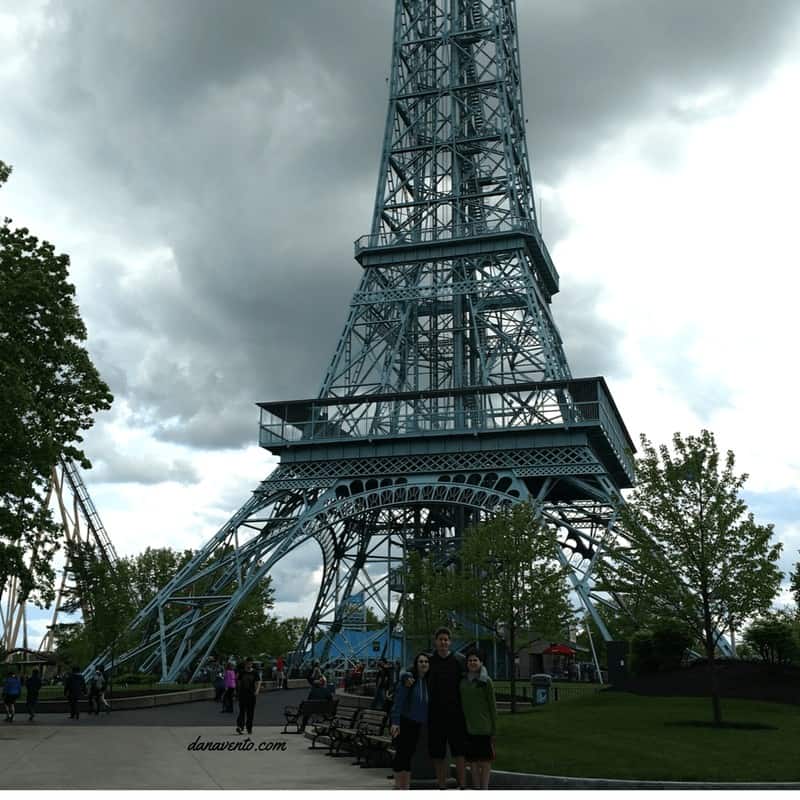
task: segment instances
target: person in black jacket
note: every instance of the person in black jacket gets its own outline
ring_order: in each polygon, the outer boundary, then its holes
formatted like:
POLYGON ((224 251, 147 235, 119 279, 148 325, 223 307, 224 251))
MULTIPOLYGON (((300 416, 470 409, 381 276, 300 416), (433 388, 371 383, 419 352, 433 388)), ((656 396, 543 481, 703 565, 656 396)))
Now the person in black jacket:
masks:
POLYGON ((254 712, 256 701, 256 697, 260 689, 261 681, 261 673, 254 668, 252 658, 245 658, 243 667, 237 675, 237 685, 239 705, 239 712, 236 729, 238 734, 242 734, 245 727, 248 734, 252 734, 254 712))
POLYGON ((445 758, 448 743, 456 765, 457 778, 459 787, 465 787, 465 762, 466 726, 461 703, 460 682, 466 671, 465 659, 459 654, 450 652, 451 635, 447 628, 441 627, 434 633, 435 649, 431 655, 428 676, 430 699, 428 722, 428 750, 436 771, 438 788, 446 788, 448 764, 445 758))
POLYGON ((26 706, 29 717, 29 721, 33 721, 35 715, 36 707, 42 683, 39 674, 38 669, 34 668, 31 674, 25 681, 26 693, 26 706))
POLYGON ((86 693, 86 685, 79 666, 73 666, 71 674, 67 676, 64 683, 65 691, 65 695, 68 700, 70 708, 70 719, 79 719, 79 701, 86 693))
POLYGON ((385 659, 381 659, 378 664, 378 668, 376 678, 375 694, 371 706, 372 709, 383 710, 387 703, 387 697, 392 687, 392 674, 391 665, 385 659))

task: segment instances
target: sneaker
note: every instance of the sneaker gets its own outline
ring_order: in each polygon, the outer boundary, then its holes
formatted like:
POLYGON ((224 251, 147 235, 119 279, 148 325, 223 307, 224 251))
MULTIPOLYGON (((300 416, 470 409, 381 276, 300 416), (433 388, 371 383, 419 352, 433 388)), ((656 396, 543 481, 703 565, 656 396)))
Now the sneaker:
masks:
POLYGON ((237 734, 241 735, 243 733, 243 729, 241 727, 237 726, 236 729, 237 734))

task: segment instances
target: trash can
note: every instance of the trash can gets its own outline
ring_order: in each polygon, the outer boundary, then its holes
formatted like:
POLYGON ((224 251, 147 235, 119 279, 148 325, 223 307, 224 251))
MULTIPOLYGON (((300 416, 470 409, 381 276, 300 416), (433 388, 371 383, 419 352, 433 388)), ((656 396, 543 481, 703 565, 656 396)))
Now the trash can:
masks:
POLYGON ((549 674, 535 674, 531 676, 532 694, 531 699, 532 705, 546 705, 549 701, 550 690, 552 679, 549 674))

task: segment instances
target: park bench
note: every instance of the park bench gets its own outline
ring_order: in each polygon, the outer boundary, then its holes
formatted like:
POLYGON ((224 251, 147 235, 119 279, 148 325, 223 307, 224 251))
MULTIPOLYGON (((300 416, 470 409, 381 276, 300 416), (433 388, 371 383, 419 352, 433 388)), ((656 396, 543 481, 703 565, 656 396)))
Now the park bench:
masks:
POLYGON ((385 711, 374 711, 362 712, 362 716, 358 724, 358 731, 355 742, 357 759, 356 764, 365 767, 372 767, 373 756, 377 762, 379 755, 388 753, 393 744, 393 740, 388 731, 390 720, 389 716, 385 711), (363 756, 364 763, 360 764, 363 756))
POLYGON ((341 751, 343 749, 357 756, 356 764, 360 764, 361 758, 367 748, 366 735, 382 735, 387 723, 387 714, 382 711, 370 709, 362 709, 358 714, 352 726, 347 728, 337 728, 334 732, 329 754, 333 756, 344 755, 341 751))
POLYGON ((335 732, 341 728, 349 729, 353 725, 358 711, 358 707, 347 702, 346 697, 339 699, 335 712, 330 718, 311 725, 311 730, 305 732, 305 737, 311 740, 310 749, 316 749, 316 744, 318 740, 323 744, 328 745, 329 753, 335 741, 335 732))
POLYGON ((283 733, 299 734, 303 732, 309 720, 323 722, 332 718, 336 712, 336 701, 332 699, 324 700, 323 699, 303 700, 297 707, 292 705, 284 707, 285 724, 283 733), (295 731, 287 731, 289 725, 295 725, 295 731))

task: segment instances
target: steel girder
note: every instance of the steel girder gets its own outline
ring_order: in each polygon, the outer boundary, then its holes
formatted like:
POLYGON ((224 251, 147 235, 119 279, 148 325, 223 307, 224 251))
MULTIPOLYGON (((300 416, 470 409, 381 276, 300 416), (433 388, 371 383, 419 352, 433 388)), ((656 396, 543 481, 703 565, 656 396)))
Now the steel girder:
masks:
POLYGON ((469 386, 566 379, 570 377, 560 335, 530 266, 530 257, 522 248, 479 256, 367 268, 354 295, 346 326, 321 388, 320 397, 344 397, 358 394, 439 390, 469 386))
MULTIPOLYGON (((602 618, 602 606, 620 609, 616 598, 595 589, 596 566, 609 558, 612 543, 619 540, 613 508, 618 493, 603 473, 544 478, 523 474, 527 471, 480 466, 460 472, 442 471, 440 458, 416 458, 416 470, 369 481, 346 475, 315 481, 295 479, 306 487, 289 489, 285 468, 280 467, 258 489, 251 499, 137 616, 130 627, 142 637, 138 647, 114 657, 115 665, 128 662, 145 671, 160 668, 163 681, 173 681, 186 672, 195 673, 214 651, 215 644, 239 604, 284 556, 312 538, 321 548, 323 571, 318 596, 307 628, 297 648, 297 659, 302 658, 312 640, 329 642, 342 627, 343 601, 355 592, 363 593, 364 602, 388 619, 402 596, 390 586, 389 577, 410 549, 439 550, 455 543, 467 523, 477 521, 506 505, 534 501, 559 544, 561 557, 578 598, 606 638, 611 638, 602 618)), ((112 666, 112 654, 107 652, 89 666, 112 666)), ((376 471, 366 458, 362 471, 372 475, 376 471)))
POLYGON ((389 105, 372 229, 376 241, 387 241, 404 234, 419 237, 424 230, 429 238, 444 238, 457 234, 463 225, 475 233, 509 225, 514 220, 536 218, 525 134, 518 51, 516 14, 513 0, 400 0, 396 3, 389 105))

